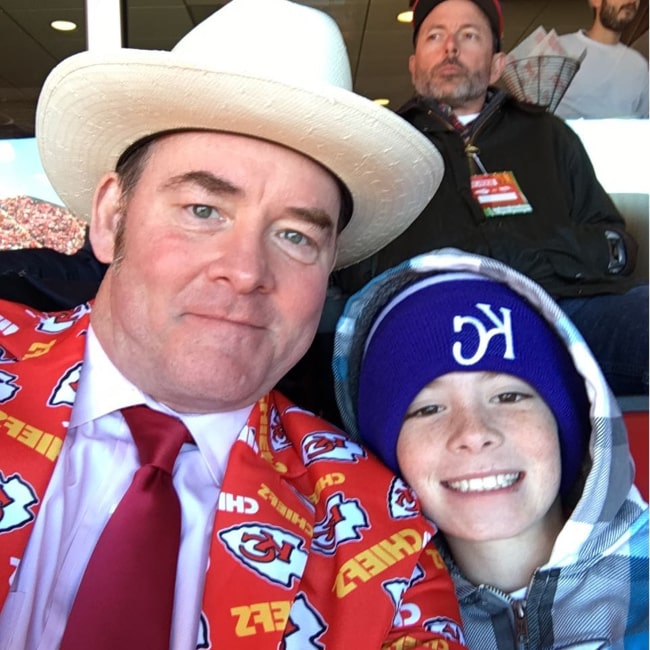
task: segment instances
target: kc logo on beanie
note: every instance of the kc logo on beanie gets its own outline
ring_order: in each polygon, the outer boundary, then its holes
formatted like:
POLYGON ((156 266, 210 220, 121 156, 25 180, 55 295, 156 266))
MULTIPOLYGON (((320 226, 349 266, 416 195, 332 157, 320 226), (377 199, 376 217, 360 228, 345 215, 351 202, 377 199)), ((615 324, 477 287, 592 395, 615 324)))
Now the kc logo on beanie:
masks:
POLYGON ((470 366, 481 360, 487 351, 490 340, 493 336, 502 335, 505 339, 504 359, 514 359, 511 320, 511 310, 506 308, 499 309, 502 318, 500 322, 490 305, 483 303, 478 303, 475 307, 485 314, 494 326, 489 331, 481 320, 472 316, 455 316, 453 320, 453 331, 458 334, 466 326, 475 328, 478 339, 478 344, 474 353, 469 357, 465 357, 462 343, 458 340, 452 344, 452 355, 458 364, 465 366, 470 366))

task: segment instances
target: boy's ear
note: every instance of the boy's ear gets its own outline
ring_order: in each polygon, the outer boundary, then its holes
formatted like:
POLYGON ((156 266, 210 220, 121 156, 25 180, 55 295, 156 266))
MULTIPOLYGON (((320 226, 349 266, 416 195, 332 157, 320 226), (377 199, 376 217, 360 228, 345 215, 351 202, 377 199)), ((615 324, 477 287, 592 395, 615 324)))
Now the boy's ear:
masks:
POLYGON ((121 188, 117 174, 113 172, 104 176, 99 183, 94 195, 89 235, 94 254, 101 262, 109 264, 113 261, 115 253, 115 235, 118 229, 118 224, 122 217, 121 207, 121 188))

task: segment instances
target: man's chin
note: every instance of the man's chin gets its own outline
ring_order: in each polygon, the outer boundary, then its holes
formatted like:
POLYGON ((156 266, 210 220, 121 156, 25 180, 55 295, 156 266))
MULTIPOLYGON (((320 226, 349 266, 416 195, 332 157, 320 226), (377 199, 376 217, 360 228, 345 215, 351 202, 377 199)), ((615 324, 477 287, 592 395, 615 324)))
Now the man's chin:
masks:
POLYGON ((448 105, 453 110, 464 107, 470 100, 464 96, 459 96, 455 94, 451 95, 441 95, 434 99, 440 104, 448 105))

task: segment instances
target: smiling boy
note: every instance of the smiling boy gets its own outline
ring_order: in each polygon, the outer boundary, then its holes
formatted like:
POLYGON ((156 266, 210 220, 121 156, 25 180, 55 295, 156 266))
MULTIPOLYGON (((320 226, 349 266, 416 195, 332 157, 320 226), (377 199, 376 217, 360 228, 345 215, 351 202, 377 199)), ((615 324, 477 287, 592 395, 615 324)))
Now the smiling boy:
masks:
POLYGON ((648 639, 648 508, 633 483, 633 468, 621 414, 598 366, 574 325, 538 285, 499 262, 451 249, 418 256, 380 275, 350 299, 337 327, 334 366, 338 402, 345 424, 416 491, 425 512, 439 527, 438 541, 455 583, 468 645, 478 650, 528 648, 643 648, 648 639))

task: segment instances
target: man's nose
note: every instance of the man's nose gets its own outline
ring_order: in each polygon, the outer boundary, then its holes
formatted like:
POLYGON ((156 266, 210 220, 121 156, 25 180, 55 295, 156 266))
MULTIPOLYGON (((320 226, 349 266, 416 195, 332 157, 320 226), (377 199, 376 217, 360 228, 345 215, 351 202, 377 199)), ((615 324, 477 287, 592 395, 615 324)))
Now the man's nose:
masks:
POLYGON ((455 34, 448 34, 445 39, 444 43, 445 51, 448 56, 456 56, 459 51, 457 38, 455 34))
POLYGON ((211 258, 207 270, 209 278, 214 281, 227 281, 237 293, 247 294, 256 291, 268 291, 273 285, 273 276, 270 261, 270 250, 264 234, 252 228, 236 224, 226 233, 221 233, 215 249, 211 254, 211 258))

